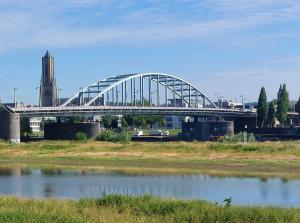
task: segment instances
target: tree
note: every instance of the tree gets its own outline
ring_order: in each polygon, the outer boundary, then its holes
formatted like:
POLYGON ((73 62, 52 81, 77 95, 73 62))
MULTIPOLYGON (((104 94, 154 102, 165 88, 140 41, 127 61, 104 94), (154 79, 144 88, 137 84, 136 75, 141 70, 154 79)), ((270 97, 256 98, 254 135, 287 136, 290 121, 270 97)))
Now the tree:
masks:
POLYGON ((112 120, 113 120, 112 116, 105 116, 103 117, 102 117, 101 121, 103 126, 104 126, 105 129, 110 129, 112 126, 112 120))
POLYGON ((282 127, 283 125, 284 127, 284 122, 286 121, 287 117, 288 108, 289 104, 289 99, 288 92, 286 88, 286 84, 283 84, 282 88, 281 85, 278 92, 277 107, 276 115, 282 127))
POLYGON ((267 122, 269 127, 274 127, 275 125, 276 114, 275 105, 274 101, 273 101, 269 104, 268 113, 268 117, 267 122))
POLYGON ((259 127, 261 128, 265 126, 267 120, 268 114, 268 108, 266 92, 264 87, 262 87, 260 93, 258 101, 257 114, 257 122, 259 127))
POLYGON ((75 117, 72 116, 70 117, 68 117, 68 122, 71 123, 77 123, 81 122, 82 118, 78 116, 73 116, 75 117))

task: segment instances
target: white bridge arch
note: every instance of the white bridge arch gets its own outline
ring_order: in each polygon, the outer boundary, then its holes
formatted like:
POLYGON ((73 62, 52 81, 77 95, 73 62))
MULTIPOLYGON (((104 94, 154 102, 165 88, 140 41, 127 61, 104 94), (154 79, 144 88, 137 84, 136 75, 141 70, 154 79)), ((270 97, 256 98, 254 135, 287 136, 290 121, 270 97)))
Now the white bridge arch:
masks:
POLYGON ((188 107, 217 108, 217 106, 194 85, 178 77, 169 74, 159 73, 138 73, 136 74, 125 74, 107 78, 96 82, 85 88, 81 88, 79 92, 61 105, 61 107, 74 106, 74 105, 81 106, 154 106, 163 107, 163 106, 170 107, 188 107))

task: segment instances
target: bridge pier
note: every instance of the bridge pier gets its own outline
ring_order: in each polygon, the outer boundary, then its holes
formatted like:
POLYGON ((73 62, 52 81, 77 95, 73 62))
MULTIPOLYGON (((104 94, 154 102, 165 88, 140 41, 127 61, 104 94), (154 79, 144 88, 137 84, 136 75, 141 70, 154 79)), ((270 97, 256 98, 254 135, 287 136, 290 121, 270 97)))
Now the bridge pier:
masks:
POLYGON ((12 113, 7 112, 3 113, 0 113, 0 139, 3 139, 12 142, 19 143, 20 141, 20 115, 17 113, 12 113))

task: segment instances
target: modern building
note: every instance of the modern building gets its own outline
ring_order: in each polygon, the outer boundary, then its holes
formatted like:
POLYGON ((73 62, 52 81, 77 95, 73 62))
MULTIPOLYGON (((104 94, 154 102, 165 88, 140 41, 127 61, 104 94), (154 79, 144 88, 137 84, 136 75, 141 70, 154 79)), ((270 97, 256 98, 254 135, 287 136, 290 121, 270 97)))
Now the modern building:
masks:
POLYGON ((45 118, 39 117, 33 117, 29 119, 30 127, 33 133, 43 131, 43 127, 44 123, 54 123, 58 120, 54 117, 43 117, 45 118))
POLYGON ((47 51, 44 57, 42 57, 42 74, 40 86, 40 106, 45 107, 50 107, 57 106, 58 104, 58 99, 57 94, 58 96, 56 82, 54 68, 54 57, 52 57, 48 51, 47 51))
POLYGON ((32 132, 40 132, 41 130, 41 124, 43 120, 42 117, 33 117, 29 119, 30 125, 30 129, 31 127, 32 132))
POLYGON ((217 139, 226 135, 230 135, 234 134, 234 122, 232 121, 194 121, 192 122, 183 122, 182 125, 182 139, 185 140, 190 141, 197 140, 202 141, 213 140, 217 139))

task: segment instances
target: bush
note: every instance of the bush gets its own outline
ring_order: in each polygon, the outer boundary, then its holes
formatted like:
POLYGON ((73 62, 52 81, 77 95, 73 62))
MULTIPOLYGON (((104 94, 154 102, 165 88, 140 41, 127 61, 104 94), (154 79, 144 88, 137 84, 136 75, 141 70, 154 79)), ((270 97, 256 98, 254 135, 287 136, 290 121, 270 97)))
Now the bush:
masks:
POLYGON ((100 133, 96 138, 97 141, 101 141, 116 142, 127 142, 131 141, 131 136, 124 132, 120 133, 117 133, 109 131, 104 131, 100 133))
POLYGON ((77 141, 86 141, 87 139, 87 135, 85 133, 79 132, 77 134, 76 132, 75 139, 77 141))
MULTIPOLYGON (((244 133, 242 132, 239 133, 235 135, 225 135, 224 140, 223 138, 223 142, 244 142, 244 133)), ((254 142, 256 141, 255 137, 253 133, 245 133, 246 134, 247 142, 254 142)))

